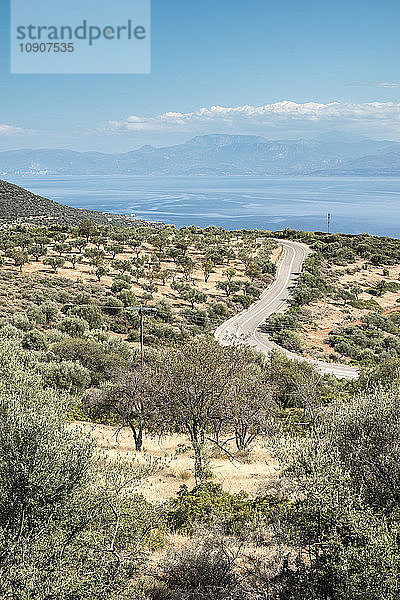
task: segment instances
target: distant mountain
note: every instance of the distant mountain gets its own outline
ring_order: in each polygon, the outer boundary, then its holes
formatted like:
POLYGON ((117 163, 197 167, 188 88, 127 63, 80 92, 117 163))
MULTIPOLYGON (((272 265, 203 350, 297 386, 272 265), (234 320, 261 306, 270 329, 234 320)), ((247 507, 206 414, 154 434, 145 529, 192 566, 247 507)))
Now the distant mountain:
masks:
POLYGON ((196 137, 182 144, 158 148, 147 146, 122 154, 104 154, 96 152, 81 153, 68 150, 19 150, 0 152, 0 175, 6 176, 13 175, 162 175, 252 175, 256 176, 285 175, 335 174, 339 175, 358 174, 400 175, 400 142, 379 141, 337 132, 332 132, 310 140, 283 140, 271 141, 259 136, 231 135, 209 135, 196 137))
POLYGON ((137 227, 150 224, 148 222, 132 219, 126 216, 110 214, 65 206, 43 197, 37 195, 25 189, 4 181, 0 180, 0 227, 18 223, 25 224, 47 225, 56 224, 73 226, 84 220, 89 219, 98 225, 107 225, 137 227))

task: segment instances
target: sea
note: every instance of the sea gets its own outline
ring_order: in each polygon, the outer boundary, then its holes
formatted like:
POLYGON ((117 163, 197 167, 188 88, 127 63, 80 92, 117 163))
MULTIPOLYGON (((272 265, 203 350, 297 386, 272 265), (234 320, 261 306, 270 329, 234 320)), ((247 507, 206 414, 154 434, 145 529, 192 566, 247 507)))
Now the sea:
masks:
POLYGON ((34 175, 6 178, 11 182, 65 205, 119 214, 135 215, 137 218, 173 224, 177 227, 196 225, 202 227, 214 225, 229 229, 255 229, 280 230, 286 227, 310 231, 327 231, 327 215, 330 214, 330 232, 359 233, 365 232, 383 236, 400 237, 400 177, 274 177, 220 176, 216 177, 202 176, 62 176, 34 175))

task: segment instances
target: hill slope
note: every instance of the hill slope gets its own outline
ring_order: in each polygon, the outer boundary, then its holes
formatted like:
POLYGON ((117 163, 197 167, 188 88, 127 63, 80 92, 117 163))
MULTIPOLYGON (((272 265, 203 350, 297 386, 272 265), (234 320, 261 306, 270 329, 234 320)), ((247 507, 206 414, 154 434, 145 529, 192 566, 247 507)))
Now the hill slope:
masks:
POLYGON ((65 206, 43 197, 37 195, 25 189, 0 179, 0 226, 5 226, 9 224, 21 223, 44 225, 55 224, 75 225, 84 220, 89 219, 98 225, 105 225, 128 226, 133 227, 147 225, 146 221, 134 220, 127 216, 111 214, 65 206))

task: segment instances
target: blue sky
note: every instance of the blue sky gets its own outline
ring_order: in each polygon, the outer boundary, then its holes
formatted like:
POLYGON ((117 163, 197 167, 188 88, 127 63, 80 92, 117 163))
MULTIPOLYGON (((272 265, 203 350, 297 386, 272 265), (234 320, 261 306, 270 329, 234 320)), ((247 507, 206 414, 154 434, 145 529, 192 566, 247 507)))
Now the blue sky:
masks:
POLYGON ((148 75, 11 75, 9 67, 9 0, 1 0, 0 17, 0 149, 31 147, 47 147, 114 152, 133 149, 143 144, 166 145, 180 142, 198 134, 222 132, 264 135, 272 139, 295 137, 311 137, 328 130, 344 130, 377 138, 400 139, 400 2, 396 0, 352 0, 331 2, 327 0, 250 0, 244 3, 233 0, 152 0, 152 73, 148 75))

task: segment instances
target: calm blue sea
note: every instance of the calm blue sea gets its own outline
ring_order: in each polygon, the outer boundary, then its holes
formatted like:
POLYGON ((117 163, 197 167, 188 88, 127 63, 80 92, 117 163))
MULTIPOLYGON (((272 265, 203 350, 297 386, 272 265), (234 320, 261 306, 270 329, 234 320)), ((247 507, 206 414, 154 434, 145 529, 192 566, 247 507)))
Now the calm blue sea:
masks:
POLYGON ((331 231, 354 233, 368 232, 374 234, 400 237, 400 178, 312 177, 279 177, 263 178, 241 177, 155 177, 119 176, 33 176, 12 178, 12 182, 58 202, 71 206, 123 214, 134 213, 137 217, 174 224, 178 227, 193 224, 200 226, 218 225, 228 229, 253 228, 278 230, 287 227, 309 230, 325 230, 328 211, 332 216, 331 231))

